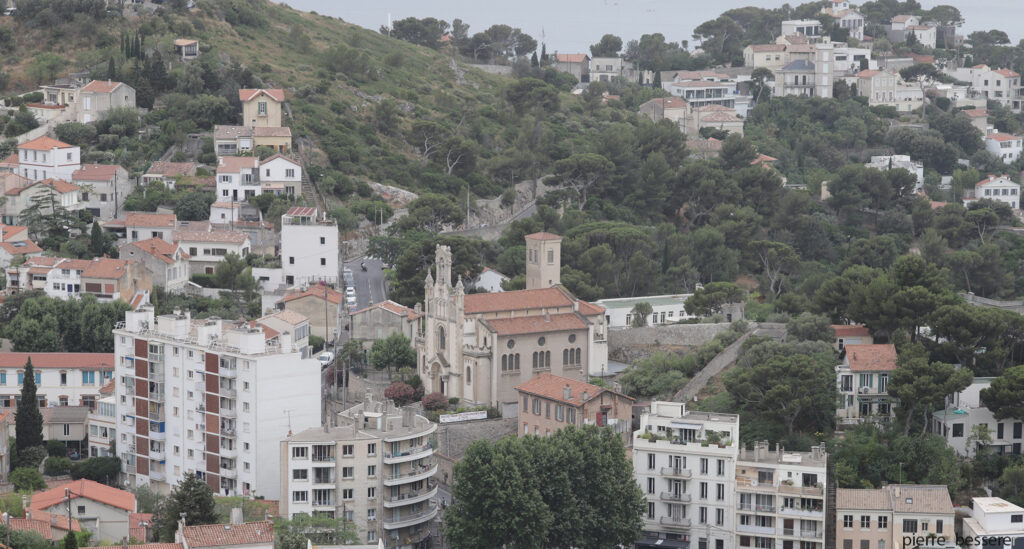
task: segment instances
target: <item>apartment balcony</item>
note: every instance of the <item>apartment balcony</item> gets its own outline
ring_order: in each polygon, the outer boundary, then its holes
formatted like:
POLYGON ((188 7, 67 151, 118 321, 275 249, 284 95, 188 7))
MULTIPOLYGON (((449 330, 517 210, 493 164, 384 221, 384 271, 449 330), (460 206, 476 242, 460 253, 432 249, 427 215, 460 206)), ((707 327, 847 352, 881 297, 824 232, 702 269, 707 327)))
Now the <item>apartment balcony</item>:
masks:
POLYGON ((230 398, 232 399, 237 398, 237 390, 233 388, 219 387, 219 393, 221 397, 230 398))
POLYGON ((149 439, 156 441, 166 441, 166 432, 161 426, 161 430, 155 430, 151 429, 149 433, 149 439))
POLYGON ((386 486, 395 486, 427 479, 435 475, 438 468, 437 464, 433 464, 423 467, 417 467, 410 471, 399 475, 391 475, 384 478, 383 483, 386 486))
MULTIPOLYGON (((318 485, 324 485, 334 487, 337 481, 334 475, 316 475, 315 473, 311 484, 318 485)), ((333 473, 334 469, 328 469, 333 473)))
POLYGON ((220 416, 224 418, 230 418, 232 419, 237 418, 237 410, 234 408, 221 408, 219 412, 220 416))
POLYGON ((691 495, 684 493, 677 494, 669 492, 661 492, 660 499, 663 501, 681 503, 689 503, 691 500, 691 495))
POLYGON ((774 513, 776 508, 772 505, 759 504, 743 503, 737 503, 737 510, 744 511, 762 513, 774 513))
POLYGON ((737 524, 735 528, 737 532, 765 535, 775 535, 776 531, 775 527, 771 527, 750 525, 737 524))
POLYGON ((660 524, 669 528, 688 529, 691 525, 691 521, 689 518, 666 516, 664 516, 659 519, 660 524))
POLYGON ((228 469, 222 467, 220 470, 220 476, 224 478, 231 479, 237 479, 237 470, 233 468, 228 469))
POLYGON ((823 496, 824 491, 821 486, 791 486, 784 483, 779 486, 778 490, 780 493, 797 495, 814 496, 823 496))
POLYGON ((436 505, 432 505, 427 510, 407 515, 403 514, 398 517, 389 518, 385 517, 382 522, 385 529, 393 530, 407 527, 427 522, 433 519, 437 514, 438 509, 436 505))
POLYGON ((161 461, 166 460, 166 450, 160 450, 150 449, 149 456, 151 459, 161 461))
POLYGON ((430 537, 430 528, 424 528, 424 529, 411 535, 403 536, 388 537, 385 541, 385 547, 388 549, 394 549, 411 546, 415 546, 430 537))
POLYGON ((802 530, 799 533, 799 537, 806 539, 810 539, 819 540, 823 538, 823 530, 810 530, 806 531, 802 530))
POLYGON ((158 378, 162 379, 164 374, 164 367, 161 356, 160 361, 156 361, 151 358, 149 364, 149 378, 158 378))
POLYGON ((436 482, 432 487, 425 491, 413 492, 408 493, 397 496, 383 498, 383 508, 395 508, 418 503, 422 501, 428 500, 436 496, 438 490, 436 482))
POLYGON ((776 493, 776 486, 770 482, 759 482, 755 479, 741 478, 736 478, 736 488, 738 491, 762 493, 776 493))
POLYGON ((221 446, 219 450, 219 456, 226 458, 232 458, 230 459, 236 458, 238 454, 237 447, 229 447, 221 446))
POLYGON ((316 508, 325 508, 323 507, 333 508, 336 506, 336 502, 331 499, 323 499, 319 500, 313 500, 312 506, 316 508))
POLYGON ((165 471, 151 470, 148 476, 151 480, 156 481, 165 481, 167 477, 165 471))
POLYGON ((661 475, 665 477, 674 478, 690 479, 693 473, 689 469, 666 467, 661 468, 661 475))
POLYGON ((229 379, 233 379, 237 378, 237 368, 227 368, 221 367, 218 372, 219 377, 229 379))
POLYGON ((222 436, 231 437, 236 437, 236 429, 232 427, 221 427, 220 432, 222 436))
POLYGON ((400 452, 395 454, 385 453, 383 457, 383 464, 393 464, 413 461, 431 456, 433 453, 433 449, 429 444, 416 448, 410 449, 404 452, 400 452))
POLYGON ((148 416, 149 420, 153 421, 164 422, 164 411, 162 408, 158 410, 150 410, 148 416))
POLYGON ((822 509, 818 508, 801 508, 779 507, 778 514, 798 517, 815 518, 823 518, 824 514, 822 509))

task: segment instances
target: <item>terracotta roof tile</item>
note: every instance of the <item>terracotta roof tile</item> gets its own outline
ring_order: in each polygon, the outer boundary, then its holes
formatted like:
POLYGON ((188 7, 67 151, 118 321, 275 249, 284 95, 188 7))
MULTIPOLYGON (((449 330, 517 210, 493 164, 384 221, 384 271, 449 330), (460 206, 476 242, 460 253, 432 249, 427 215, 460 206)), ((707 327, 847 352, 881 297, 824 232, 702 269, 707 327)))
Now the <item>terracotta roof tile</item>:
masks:
POLYGON ((837 338, 850 337, 869 337, 871 332, 863 325, 832 325, 832 326, 837 338))
MULTIPOLYGON (((584 382, 547 373, 542 373, 535 376, 526 382, 516 387, 518 391, 541 397, 566 403, 573 406, 580 406, 605 391, 613 392, 598 386, 584 382), (564 389, 569 388, 569 398, 565 398, 564 389), (587 393, 587 401, 583 400, 583 393, 587 393)), ((636 400, 627 396, 615 393, 621 397, 630 400, 636 400)))
POLYGON ((783 44, 753 44, 748 47, 754 52, 773 52, 777 51, 781 52, 786 50, 786 46, 783 44))
POLYGON ((897 15, 893 17, 891 21, 895 23, 904 23, 910 20, 910 19, 915 16, 909 15, 897 15))
POLYGON ((142 525, 143 521, 151 525, 153 514, 149 513, 129 513, 129 537, 146 542, 147 540, 148 527, 142 525))
POLYGON ((1000 69, 992 71, 1003 76, 1008 77, 1016 77, 1021 76, 1017 72, 1007 69, 1000 69))
POLYGON ((193 174, 197 166, 192 162, 168 162, 158 161, 152 163, 146 173, 148 174, 161 175, 167 177, 186 175, 193 174))
POLYGON ((95 258, 88 267, 83 270, 82 278, 120 279, 127 273, 128 267, 131 261, 127 260, 108 258, 95 258))
POLYGON ((184 527, 182 535, 187 546, 191 548, 221 546, 267 544, 272 544, 274 540, 273 524, 270 520, 240 524, 219 524, 188 526, 184 527))
POLYGON ((371 305, 355 312, 351 313, 352 316, 364 313, 374 309, 383 309, 397 315, 412 318, 418 318, 419 315, 416 314, 414 309, 409 308, 390 300, 371 305))
POLYGON ((987 116, 987 109, 981 108, 976 109, 968 109, 961 111, 965 115, 972 118, 979 118, 987 116))
POLYGON ((18 149, 38 150, 47 151, 57 148, 60 149, 70 148, 74 148, 74 146, 46 136, 42 136, 17 146, 18 149))
POLYGON ((890 510, 891 508, 888 496, 884 489, 848 489, 838 488, 836 492, 836 509, 865 510, 890 510))
MULTIPOLYGON (((122 248, 130 246, 135 248, 142 252, 157 258, 166 263, 171 264, 175 262, 174 255, 181 248, 176 244, 171 244, 160 238, 153 238, 145 240, 139 241, 123 245, 122 248)), ((189 255, 182 250, 181 253, 181 258, 185 260, 189 259, 189 255)))
POLYGON ((981 187, 987 184, 992 183, 1010 183, 1016 185, 1009 177, 1010 176, 1004 174, 999 176, 991 175, 987 178, 975 184, 976 187, 981 187))
POLYGON ((185 46, 193 44, 198 43, 198 40, 192 39, 175 39, 173 43, 174 46, 185 46))
POLYGON ((75 181, 81 180, 90 181, 108 181, 116 177, 118 170, 124 169, 119 165, 85 164, 73 173, 72 178, 75 181))
POLYGON ((585 330, 589 324, 578 314, 574 312, 556 314, 494 319, 489 319, 484 321, 490 328, 500 335, 515 335, 577 330, 585 330))
POLYGON ((846 360, 849 364, 851 371, 894 371, 897 366, 897 355, 894 344, 858 344, 858 345, 845 345, 846 360))
POLYGON ((7 368, 23 368, 30 357, 34 368, 79 369, 113 370, 115 363, 115 357, 113 353, 73 353, 51 352, 0 352, 0 367, 7 368))
POLYGON ((999 142, 1016 141, 1021 141, 1023 137, 1014 135, 997 132, 986 135, 985 138, 987 140, 991 140, 999 142))
POLYGON ((279 102, 283 102, 285 100, 284 91, 281 89, 239 89, 239 97, 240 101, 245 102, 251 100, 259 95, 266 95, 279 102))
POLYGON ((521 290, 497 293, 475 294, 466 294, 464 304, 466 314, 477 314, 491 312, 571 306, 573 301, 560 289, 553 287, 552 288, 529 290, 521 290))
POLYGON ((30 240, 11 241, 0 242, 0 248, 4 249, 9 254, 14 255, 23 254, 42 253, 43 249, 30 240))
POLYGON ((243 244, 248 237, 244 232, 227 230, 201 231, 195 231, 179 230, 174 232, 174 240, 177 242, 198 242, 243 244))
MULTIPOLYGON (((113 547, 119 547, 122 549, 183 549, 183 545, 180 543, 148 543, 146 544, 122 545, 116 545, 113 547)), ((141 539, 140 537, 135 539, 141 539)))
POLYGON ((888 491, 892 510, 897 513, 917 513, 953 515, 954 511, 947 487, 943 485, 889 485, 882 489, 888 491))
POLYGON ((540 232, 531 234, 525 236, 525 238, 530 240, 549 241, 561 241, 562 237, 558 235, 550 233, 544 232, 540 232))
POLYGON ((240 173, 243 168, 254 169, 258 168, 259 162, 258 157, 220 156, 218 162, 217 173, 240 173))
POLYGON ((5 241, 11 240, 14 236, 20 233, 27 231, 27 226, 8 225, 0 224, 0 240, 5 241))
POLYGON ((579 312, 585 316, 591 316, 605 313, 606 308, 600 305, 595 304, 580 300, 578 303, 578 308, 579 312))
POLYGON ((221 125, 215 125, 214 132, 214 139, 236 139, 239 137, 252 137, 252 128, 245 126, 221 125))
MULTIPOLYGON (((38 533, 46 539, 52 541, 58 541, 65 536, 68 531, 68 522, 66 516, 39 511, 35 511, 29 510, 30 518, 10 518, 10 525, 12 530, 21 531, 33 531, 38 533)), ((72 519, 71 527, 73 531, 82 531, 79 523, 77 519, 72 519)))
POLYGON ((110 395, 114 394, 115 388, 115 382, 112 378, 109 382, 99 389, 99 393, 105 395, 110 395))
POLYGON ((177 219, 175 214, 166 214, 146 212, 127 212, 125 215, 125 226, 132 226, 153 227, 174 228, 176 224, 177 219))
POLYGON ((573 63, 583 63, 590 57, 586 54, 556 54, 556 62, 573 63))
POLYGON ((0 160, 0 165, 15 165, 15 166, 19 164, 19 159, 17 153, 13 153, 7 157, 1 161, 0 160))
POLYGON ((290 127, 254 127, 252 133, 254 138, 267 137, 291 137, 292 133, 290 127))
POLYGON ((297 325, 310 320, 305 315, 288 309, 284 309, 269 315, 264 316, 260 320, 268 318, 275 318, 292 325, 297 325))
POLYGON ((78 186, 66 181, 57 179, 46 179, 29 186, 40 185, 49 187, 53 189, 57 192, 63 194, 79 191, 78 186))
POLYGON ((280 299, 277 303, 286 303, 307 297, 318 299, 326 299, 331 303, 336 305, 341 303, 346 299, 343 293, 326 286, 315 285, 310 287, 306 291, 289 294, 280 299))
POLYGON ((261 161, 260 164, 261 166, 269 163, 274 160, 278 159, 282 159, 294 165, 299 166, 298 162, 291 158, 279 153, 277 153, 261 161))
POLYGON ((306 217, 315 216, 317 212, 317 208, 313 207, 294 206, 287 210, 285 215, 292 216, 299 216, 306 217))
POLYGON ((72 499, 82 497, 134 513, 136 509, 136 502, 134 494, 87 479, 81 479, 46 490, 33 495, 30 504, 32 510, 44 510, 63 503, 65 496, 65 489, 70 489, 72 499))
POLYGON ((110 93, 123 84, 121 82, 106 80, 108 81, 98 80, 94 80, 81 88, 81 92, 106 93, 110 93))

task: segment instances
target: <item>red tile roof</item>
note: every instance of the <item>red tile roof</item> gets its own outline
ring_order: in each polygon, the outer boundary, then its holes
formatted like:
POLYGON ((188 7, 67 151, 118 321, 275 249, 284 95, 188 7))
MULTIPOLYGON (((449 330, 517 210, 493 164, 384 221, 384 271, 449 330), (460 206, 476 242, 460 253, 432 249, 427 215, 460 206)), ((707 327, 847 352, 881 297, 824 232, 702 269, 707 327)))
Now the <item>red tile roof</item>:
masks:
POLYGON ((90 369, 113 370, 115 363, 115 357, 113 353, 73 353, 51 352, 0 352, 0 367, 7 368, 23 368, 30 357, 34 368, 45 368, 90 369))
POLYGON ((589 325, 578 313, 567 313, 508 318, 490 319, 484 321, 491 329, 500 335, 515 335, 541 333, 559 331, 584 330, 589 325))
POLYGON ((286 213, 286 215, 293 216, 299 216, 306 217, 315 216, 318 210, 314 207, 306 207, 294 206, 289 209, 286 213))
POLYGON ((583 63, 590 57, 585 54, 556 54, 556 62, 575 63, 583 63))
POLYGON ((161 175, 167 177, 179 176, 194 173, 197 164, 190 162, 168 162, 158 161, 152 163, 146 173, 148 174, 161 175))
POLYGON ((47 186, 62 194, 79 191, 79 187, 69 182, 57 179, 46 179, 29 186, 40 185, 47 186))
POLYGON ((983 186, 989 183, 999 182, 1001 180, 1006 180, 1006 182, 1013 183, 1012 180, 1010 180, 1008 175, 1003 174, 999 176, 991 175, 987 178, 979 182, 974 186, 978 187, 983 186))
POLYGON ((184 527, 182 536, 186 545, 191 548, 204 547, 265 544, 272 544, 274 540, 273 523, 269 520, 242 524, 220 524, 189 526, 184 527))
POLYGON ((893 17, 891 21, 895 23, 905 22, 916 16, 910 15, 897 15, 893 17))
POLYGON ((84 164, 80 169, 75 171, 72 176, 72 180, 101 181, 108 181, 114 178, 119 170, 124 169, 119 165, 84 164))
POLYGON ((549 308, 571 306, 573 302, 565 293, 556 287, 552 288, 478 294, 466 294, 464 302, 465 314, 476 314, 492 312, 531 309, 549 308))
POLYGON ((252 129, 253 138, 268 137, 291 137, 292 133, 289 127, 256 127, 252 129))
MULTIPOLYGON (((174 255, 179 249, 179 245, 169 243, 162 239, 158 238, 149 239, 127 244, 124 246, 133 246, 141 251, 159 259, 164 262, 170 264, 175 262, 174 255)), ((181 255, 182 259, 189 260, 189 255, 182 250, 181 255)))
POLYGON ((113 92, 117 87, 122 85, 121 82, 106 80, 108 81, 97 80, 93 80, 85 86, 81 88, 81 92, 108 93, 113 92))
POLYGON ((858 345, 845 345, 846 360, 849 364, 851 371, 891 371, 897 368, 897 353, 893 344, 858 344, 858 345))
POLYGON ((16 235, 27 230, 27 226, 7 225, 0 224, 0 240, 5 241, 9 241, 16 235))
MULTIPOLYGON (((28 510, 28 518, 10 518, 10 525, 12 530, 21 531, 34 531, 50 541, 58 541, 65 536, 68 531, 68 519, 63 515, 40 511, 28 510)), ((82 531, 78 519, 72 519, 71 530, 78 532, 82 531)))
POLYGON ((70 148, 74 148, 74 146, 46 136, 42 136, 17 146, 18 149, 38 150, 47 151, 57 148, 60 149, 70 148))
POLYGON ((125 215, 125 226, 132 226, 174 228, 176 224, 177 219, 175 214, 166 214, 146 212, 127 212, 125 215))
POLYGON ((239 89, 239 97, 240 101, 245 102, 250 100, 261 94, 268 96, 277 101, 282 103, 285 99, 283 89, 239 89))
POLYGON ((298 162, 291 158, 279 153, 277 153, 267 158, 260 162, 261 166, 266 164, 276 159, 282 159, 294 165, 299 166, 298 162))
POLYGON ((10 155, 1 161, 0 160, 0 165, 15 165, 15 166, 19 164, 19 159, 17 153, 13 153, 10 155))
POLYGON ((863 325, 832 325, 832 326, 837 338, 850 337, 866 337, 870 336, 869 330, 863 325))
POLYGON ((531 240, 548 241, 559 240, 557 241, 563 240, 561 236, 555 234, 544 232, 539 232, 531 234, 525 236, 526 239, 531 240))
POLYGON ((109 382, 99 389, 99 393, 105 395, 113 395, 115 388, 115 382, 112 378, 109 382))
POLYGON ((961 111, 967 116, 973 118, 987 117, 987 109, 983 108, 979 108, 977 109, 968 109, 961 111))
POLYGON ((992 71, 1003 76, 1008 77, 1016 77, 1021 76, 1017 72, 1007 69, 999 69, 992 71))
POLYGON ((149 513, 129 513, 129 537, 143 542, 147 541, 147 534, 149 530, 147 527, 142 525, 143 521, 151 525, 153 514, 149 513))
POLYGON ((1023 137, 1014 135, 997 132, 986 135, 985 138, 987 140, 992 140, 1000 142, 1011 141, 1019 141, 1023 137))
MULTIPOLYGON (((563 402, 572 406, 580 406, 605 391, 612 392, 601 387, 584 382, 547 373, 542 373, 535 376, 526 382, 516 387, 518 391, 548 399, 563 402), (569 388, 569 398, 565 398, 564 389, 569 388), (586 401, 582 398, 584 393, 588 394, 586 401)), ((619 397, 634 401, 633 398, 616 393, 619 397)))
POLYGON ((42 253, 43 249, 30 240, 25 240, 10 242, 8 241, 0 242, 0 248, 4 249, 7 253, 12 255, 38 253, 42 253))
POLYGON ((857 77, 862 78, 869 78, 874 76, 878 74, 883 71, 875 70, 862 70, 856 74, 857 77))
POLYGON ((217 173, 240 173, 243 168, 255 169, 258 168, 259 161, 258 157, 220 156, 217 168, 217 173))
POLYGON ((109 258, 95 258, 83 271, 82 278, 115 279, 121 279, 126 273, 131 260, 126 260, 109 258))
POLYGON ((280 299, 277 303, 285 303, 307 297, 311 297, 317 299, 327 299, 328 302, 336 305, 341 303, 346 299, 343 293, 326 286, 315 285, 310 287, 306 291, 289 294, 280 299))
POLYGON ((390 300, 374 304, 360 310, 351 313, 351 315, 361 314, 374 309, 383 309, 397 315, 411 319, 421 316, 416 314, 414 309, 409 308, 390 300))
POLYGON ((579 312, 585 316, 592 316, 604 313, 606 309, 602 306, 584 301, 580 300, 578 303, 578 308, 579 312))
POLYGON ((136 502, 135 495, 129 492, 115 488, 87 479, 79 479, 33 495, 29 507, 34 510, 45 510, 57 505, 63 504, 65 496, 65 490, 69 488, 71 499, 82 497, 134 513, 136 509, 136 502))

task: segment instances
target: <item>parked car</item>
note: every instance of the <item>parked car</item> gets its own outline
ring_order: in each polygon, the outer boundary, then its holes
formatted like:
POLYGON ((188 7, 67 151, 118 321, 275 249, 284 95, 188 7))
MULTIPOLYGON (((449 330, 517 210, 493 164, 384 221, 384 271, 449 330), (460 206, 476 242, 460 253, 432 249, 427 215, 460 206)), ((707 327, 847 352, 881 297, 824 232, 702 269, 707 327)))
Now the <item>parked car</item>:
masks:
POLYGON ((322 368, 329 366, 334 360, 335 356, 333 352, 325 351, 317 357, 320 363, 322 368))

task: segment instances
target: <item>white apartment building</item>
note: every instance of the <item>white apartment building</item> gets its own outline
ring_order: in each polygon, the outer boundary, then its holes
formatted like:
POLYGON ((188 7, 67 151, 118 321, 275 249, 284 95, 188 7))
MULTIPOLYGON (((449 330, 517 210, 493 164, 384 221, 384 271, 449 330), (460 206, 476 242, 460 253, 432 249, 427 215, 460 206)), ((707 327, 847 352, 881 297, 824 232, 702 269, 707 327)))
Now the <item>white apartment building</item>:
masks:
MULTIPOLYGON (((999 539, 1006 542, 1000 545, 1018 549, 1024 545, 1024 509, 999 497, 974 497, 971 502, 969 516, 963 518, 963 537, 978 540, 986 538, 999 539)), ((971 545, 975 546, 980 545, 981 541, 974 541, 971 545)), ((987 544, 991 546, 996 544, 987 544)))
POLYGON ((19 174, 34 181, 49 179, 56 179, 68 182, 72 181, 74 172, 80 169, 80 147, 71 145, 46 136, 43 136, 18 145, 18 170, 19 174))
POLYGON ((411 408, 397 409, 389 401, 377 402, 371 401, 338 413, 338 426, 307 429, 280 442, 281 462, 281 497, 279 508, 281 515, 290 518, 299 513, 316 514, 346 518, 355 524, 359 538, 369 544, 385 542, 387 547, 418 548, 430 535, 429 523, 436 517, 438 509, 434 499, 437 494, 436 474, 439 467, 432 457, 434 452, 430 439, 438 427, 411 408))
POLYGON ((997 132, 987 134, 984 138, 985 150, 1001 159, 1003 163, 1010 164, 1018 159, 1024 149, 1024 139, 1020 136, 997 132))
POLYGON ((1005 203, 1015 210, 1020 208, 1020 185, 1012 181, 1006 174, 999 176, 992 175, 976 184, 972 193, 970 189, 965 191, 964 204, 965 206, 976 200, 985 199, 989 199, 1005 203))
POLYGON ((948 71, 959 80, 969 82, 971 95, 998 102, 1003 106, 1019 113, 1024 105, 1024 90, 1019 73, 1009 69, 993 69, 986 65, 980 64, 972 67, 966 67, 948 71))
POLYGON ((260 162, 259 175, 260 185, 263 193, 271 193, 276 195, 301 196, 302 184, 302 165, 281 154, 276 154, 260 162))
POLYGON ((787 452, 780 446, 771 450, 768 441, 755 442, 753 450, 741 449, 736 464, 737 515, 735 525, 737 547, 768 549, 824 549, 827 507, 826 478, 827 455, 824 445, 812 447, 811 452, 787 452))
POLYGON ((259 158, 254 156, 249 157, 229 156, 219 156, 216 172, 216 186, 217 200, 223 202, 235 202, 246 201, 250 198, 262 194, 259 175, 259 158))
POLYGON ((635 545, 640 549, 660 547, 685 542, 709 549, 733 549, 736 544, 735 524, 736 504, 736 470, 739 453, 739 415, 687 411, 685 403, 655 401, 650 403, 650 411, 641 416, 640 429, 633 434, 634 475, 647 501, 647 508, 643 522, 643 536, 635 545))
POLYGON ((685 303, 693 294, 678 294, 676 295, 665 295, 630 298, 616 298, 599 300, 594 303, 605 308, 606 325, 611 328, 631 327, 633 319, 633 308, 640 302, 651 304, 653 312, 647 319, 647 325, 668 324, 695 317, 686 312, 685 303))
POLYGON ((836 367, 837 385, 839 396, 839 404, 837 410, 838 421, 842 424, 855 424, 867 421, 885 423, 895 417, 894 400, 887 392, 889 377, 897 366, 897 354, 893 344, 845 344, 842 363, 836 367))
POLYGON ((923 187, 924 179, 924 170, 923 163, 918 161, 913 161, 909 155, 885 155, 881 156, 872 156, 869 163, 865 164, 866 167, 884 171, 895 169, 903 169, 915 175, 917 182, 915 188, 915 193, 920 192, 923 187))
POLYGON ((281 257, 285 283, 290 286, 315 284, 322 282, 331 285, 338 284, 339 266, 339 241, 337 225, 334 220, 329 220, 314 207, 297 207, 290 208, 282 217, 281 242, 281 257))
POLYGON ((262 496, 272 500, 280 498, 280 443, 289 433, 320 424, 320 366, 316 360, 303 358, 290 339, 258 323, 234 322, 213 318, 193 321, 187 311, 156 317, 151 306, 125 313, 125 321, 114 328, 116 373, 117 449, 129 487, 146 485, 163 494, 191 471, 205 480, 216 494, 262 496))
POLYGON ((946 396, 944 409, 933 413, 929 427, 930 431, 943 437, 949 446, 961 456, 972 457, 979 447, 976 441, 971 440, 975 428, 979 425, 984 425, 988 432, 991 440, 987 444, 994 453, 1020 455, 1024 441, 1024 425, 1021 421, 1010 418, 998 420, 988 408, 983 405, 980 398, 981 391, 989 387, 994 377, 975 377, 971 385, 960 392, 946 396))
POLYGON ((31 357, 40 406, 85 406, 93 408, 100 395, 100 389, 111 379, 114 370, 115 356, 110 353, 43 353, 5 352, 0 354, 0 408, 13 408, 20 401, 26 363, 31 357))
POLYGON ((98 399, 94 410, 88 414, 88 457, 104 457, 111 456, 111 443, 116 437, 116 401, 113 395, 98 399))

